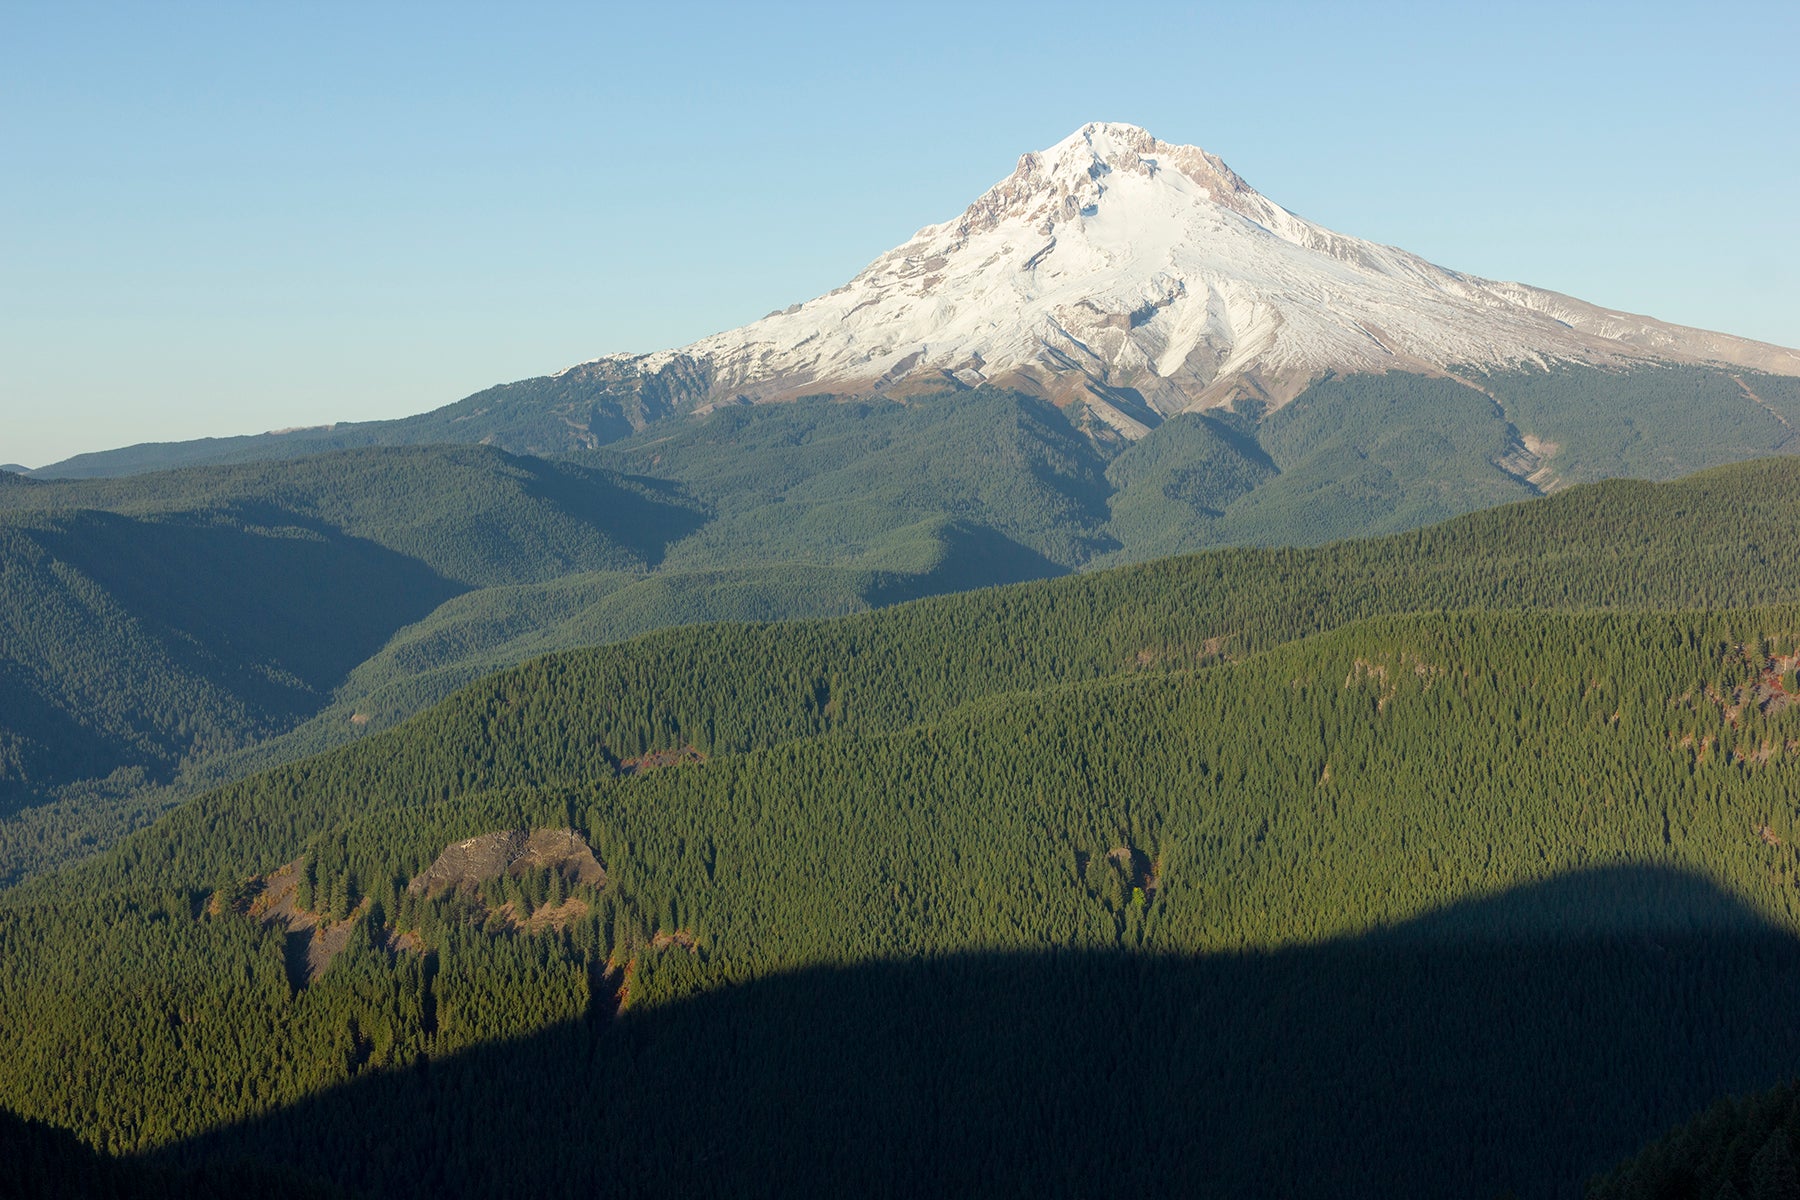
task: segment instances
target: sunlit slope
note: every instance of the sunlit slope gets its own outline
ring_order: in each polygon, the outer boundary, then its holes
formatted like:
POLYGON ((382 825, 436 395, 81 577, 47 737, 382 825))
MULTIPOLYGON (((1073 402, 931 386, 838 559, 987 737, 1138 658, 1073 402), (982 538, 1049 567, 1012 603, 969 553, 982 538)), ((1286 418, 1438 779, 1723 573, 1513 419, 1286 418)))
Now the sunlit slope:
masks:
MULTIPOLYGON (((439 496, 453 509, 477 481, 501 504, 510 478, 522 519, 541 511, 541 530, 570 529, 579 505, 542 500, 555 489, 529 482, 547 471, 566 489, 572 469, 467 449, 320 460, 307 467, 322 485, 350 466, 369 471, 362 508, 337 500, 350 535, 302 514, 300 501, 247 525, 244 483, 200 470, 142 481, 15 485, 39 499, 8 514, 6 650, 12 676, 2 757, 19 811, 4 827, 3 864, 8 873, 90 852, 198 789, 373 734, 478 677, 541 653, 629 636, 670 623, 849 612, 913 596, 1056 573, 1061 566, 990 526, 938 517, 891 529, 878 522, 819 562, 592 572, 473 590, 441 572, 504 571, 507 559, 456 539, 419 541, 428 480, 443 480, 439 496), (57 488, 118 504, 129 513, 61 509, 40 498, 57 488), (387 506, 411 462, 421 479, 405 506, 387 506), (423 562, 380 544, 412 536, 423 562)), ((940 647, 969 638, 976 651, 919 669, 966 672, 956 696, 1140 669, 1211 661, 1376 612, 1451 606, 1736 605, 1800 598, 1800 550, 1789 533, 1800 521, 1800 469, 1786 459, 1720 469, 1671 485, 1612 482, 1390 538, 1303 550, 1222 552, 985 596, 868 625, 872 637, 940 647)), ((818 650, 818 660, 846 666, 851 623, 818 650)), ((701 663, 679 639, 649 642, 646 653, 701 663)), ((705 743, 712 735, 684 715, 672 731, 705 743)), ((765 668, 816 673, 783 650, 765 668)), ((268 465, 240 469, 260 487, 282 476, 268 465)), ((680 497, 668 514, 677 532, 692 514, 680 497)), ((492 531, 496 522, 476 507, 466 519, 492 531)), ((696 445, 697 465, 728 451, 696 445)), ((623 537, 648 536, 640 521, 623 537)))
POLYGON ((933 519, 877 538, 865 552, 843 562, 662 570, 651 574, 591 573, 535 584, 488 588, 454 597, 420 621, 399 631, 383 648, 349 673, 328 707, 291 732, 194 768, 181 782, 187 793, 364 738, 423 710, 475 679, 548 653, 615 642, 667 627, 721 621, 767 621, 857 613, 912 598, 1064 574, 1058 565, 986 528, 933 519))
MULTIPOLYGON (((1459 519, 1419 534, 1305 550, 1226 552, 1076 580, 879 619, 870 628, 902 639, 945 635, 911 632, 940 612, 962 613, 954 637, 992 623, 979 637, 1009 635, 1017 644, 1067 648, 1064 637, 1106 639, 1101 658, 1016 677, 1004 650, 983 654, 981 675, 997 687, 1235 654, 1371 613, 1448 606, 1735 605, 1800 597, 1800 553, 1786 532, 1800 522, 1800 465, 1774 460, 1718 470, 1666 487, 1625 481, 1576 490, 1547 501, 1459 519)), ((857 555, 834 563, 664 570, 642 580, 617 573, 484 590, 455 598, 396 636, 350 675, 329 708, 295 734, 219 764, 214 779, 337 745, 391 725, 476 677, 543 653, 617 640, 670 624, 844 613, 918 596, 1059 573, 1059 566, 990 528, 937 518, 874 536, 857 555)), ((681 655, 686 641, 650 644, 681 655)), ((843 660, 846 647, 834 646, 819 654, 843 660)))
POLYGON ((999 400, 894 423, 830 406, 818 443, 797 447, 791 425, 740 434, 728 420, 709 427, 689 458, 704 487, 595 467, 513 457, 486 447, 393 447, 114 479, 10 482, 0 500, 7 637, 0 645, 0 669, 21 678, 0 733, 0 882, 88 853, 204 787, 355 738, 417 711, 481 674, 555 649, 620 639, 663 626, 713 620, 767 620, 857 612, 910 597, 1064 573, 1086 525, 1065 520, 1086 464, 1056 466, 1045 439, 1080 440, 1047 405, 1022 410, 1015 427, 983 431, 999 400), (1005 531, 1059 553, 1055 561, 1005 531))
MULTIPOLYGON (((1800 598, 1800 549, 1788 533, 1800 519, 1800 462, 1772 460, 1724 468, 1669 485, 1612 482, 1390 538, 1303 550, 1218 552, 1101 573, 931 600, 833 622, 662 631, 632 644, 579 652, 481 684, 459 703, 425 717, 442 748, 432 786, 466 788, 515 779, 506 751, 465 768, 454 747, 472 744, 471 713, 517 694, 543 742, 530 751, 542 769, 575 779, 647 750, 691 743, 706 752, 751 748, 809 732, 887 729, 984 695, 1125 673, 1210 664, 1375 613, 1469 607, 1661 607, 1732 606, 1800 598), (575 717, 579 738, 543 714, 579 686, 609 698, 575 717)), ((340 802, 296 782, 307 803, 275 818, 289 832, 270 852, 297 850, 320 806, 340 802)), ((378 767, 392 756, 389 743, 376 734, 356 751, 378 767)), ((342 713, 320 735, 323 744, 353 728, 342 713)), ((223 792, 178 820, 233 805, 223 792)))

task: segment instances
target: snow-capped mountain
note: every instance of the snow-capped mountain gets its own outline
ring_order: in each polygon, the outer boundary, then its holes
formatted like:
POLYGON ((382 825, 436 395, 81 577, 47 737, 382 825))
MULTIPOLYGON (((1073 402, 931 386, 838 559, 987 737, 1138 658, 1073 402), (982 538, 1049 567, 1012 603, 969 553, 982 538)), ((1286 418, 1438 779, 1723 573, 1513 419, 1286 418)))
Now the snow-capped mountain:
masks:
POLYGON ((950 222, 929 226, 829 294, 674 351, 606 357, 582 367, 616 379, 626 375, 677 411, 817 394, 901 396, 990 383, 1085 405, 1097 418, 1131 438, 1168 414, 1250 398, 1278 408, 1324 373, 1403 370, 1433 373, 1567 361, 1604 365, 1651 361, 1719 364, 1800 376, 1800 352, 1604 309, 1554 292, 1458 273, 1399 249, 1333 232, 1290 213, 1255 191, 1220 159, 1196 147, 1163 143, 1136 126, 1097 122, 1020 161, 1014 171, 950 222))

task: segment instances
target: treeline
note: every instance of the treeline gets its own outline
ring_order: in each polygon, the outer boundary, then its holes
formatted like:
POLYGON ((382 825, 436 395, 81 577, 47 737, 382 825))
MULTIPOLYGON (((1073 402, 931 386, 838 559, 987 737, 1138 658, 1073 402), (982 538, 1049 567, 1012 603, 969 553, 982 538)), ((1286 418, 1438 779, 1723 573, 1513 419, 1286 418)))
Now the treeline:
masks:
POLYGON ((354 450, 285 462, 199 468, 121 479, 20 482, 0 510, 0 669, 10 685, 0 715, 0 818, 23 814, 0 825, 0 883, 109 843, 142 819, 209 785, 346 741, 416 711, 483 673, 550 650, 617 639, 685 622, 840 614, 919 595, 1058 574, 1062 567, 986 528, 935 516, 894 528, 886 512, 870 530, 820 549, 799 529, 779 548, 730 542, 729 565, 655 571, 669 545, 687 539, 711 513, 673 484, 589 466, 514 458, 483 446, 354 450))
MULTIPOLYGON (((1175 417, 1130 447, 1099 440, 1043 401, 988 389, 911 404, 819 402, 725 410, 592 451, 581 464, 511 457, 487 446, 387 446, 112 479, 22 481, 0 500, 0 663, 10 669, 0 723, 0 808, 28 815, 0 823, 0 883, 106 845, 153 813, 228 779, 349 741, 422 708, 483 673, 544 653, 686 622, 835 615, 934 593, 1052 575, 1072 568, 1222 544, 1292 543, 1395 530, 1533 493, 1517 476, 1518 434, 1487 395, 1449 379, 1328 379, 1261 423, 1229 415, 1175 417)), ((1784 428, 1726 375, 1676 368, 1627 372, 1526 372, 1483 381, 1502 401, 1535 404, 1521 428, 1553 430, 1561 413, 1584 422, 1551 463, 1568 480, 1625 468, 1659 475, 1781 447, 1784 428), (1668 452, 1652 459, 1605 442, 1598 412, 1619 413, 1668 452)), ((1787 598, 1793 553, 1779 531, 1755 538, 1723 521, 1710 547, 1666 501, 1660 513, 1689 548, 1678 556, 1572 537, 1586 552, 1624 554, 1608 603, 1740 604, 1787 598), (1664 570, 1687 572, 1684 589, 1625 590, 1664 570)), ((522 420, 583 445, 580 414, 623 403, 622 382, 559 377, 506 388, 432 418, 445 439, 522 420)), ((1478 550, 1492 578, 1413 589, 1419 603, 1480 604, 1504 593, 1521 563, 1496 542, 1478 550)), ((1519 603, 1593 603, 1594 588, 1520 596, 1519 603)), ((1736 484, 1755 522, 1787 504, 1736 484)), ((1793 382, 1758 378, 1759 395, 1781 412, 1793 382)), ((1298 567, 1327 598, 1344 569, 1298 567)), ((1292 568, 1221 559, 1226 574, 1292 568)), ((1381 610, 1363 603, 1328 614, 1333 622, 1381 610)), ((375 434, 321 433, 318 446, 375 434)))
MULTIPOLYGON (((1015 1113, 1050 1086, 1057 1046, 1086 1044, 1092 1091, 1049 1103, 1048 1141, 1120 1167, 1175 1166, 1142 1133, 1157 1102, 1207 1125, 1234 1195, 1273 1178, 1282 1194, 1390 1194, 1409 1155, 1424 1194, 1554 1190, 1601 1168, 1714 1095, 1773 1084, 1800 1062, 1796 975, 1800 608, 1746 604, 1793 597, 1791 507, 1800 466, 1782 460, 1722 470, 1674 485, 1608 484, 1386 540, 1308 550, 1235 551, 906 605, 835 621, 663 631, 624 645, 551 656, 483 681, 385 734, 215 791, 92 862, 12 891, 0 904, 0 1104, 118 1153, 192 1144, 195 1160, 321 1157, 340 1184, 393 1192, 422 1177, 462 1191, 497 1144, 444 1112, 513 1112, 521 1062, 589 1065, 552 1099, 597 1139, 635 1134, 645 1179, 692 1180, 693 1148, 736 1132, 776 1138, 780 1112, 753 1099, 778 1049, 826 1079, 845 1045, 883 1046, 866 1067, 907 1079, 888 1106, 796 1107, 813 1133, 873 1122, 911 1129, 926 1111, 1015 1113), (449 843, 498 829, 576 828, 608 869, 599 891, 536 875, 469 895, 418 896, 406 885, 449 843), (350 928, 349 944, 316 980, 295 966, 308 944, 240 912, 257 876, 300 857, 310 906, 350 928), (1323 1096, 1341 1091, 1369 1108, 1324 1175, 1283 1156, 1292 1086, 1251 1084, 1261 1054, 1323 1096), (422 1127, 390 1175, 371 1165, 371 1115, 335 1092, 349 1081, 422 1127), (917 1045, 896 1033, 931 995, 961 996, 989 1016, 958 1036, 934 1019, 917 1045), (726 1098, 764 1116, 747 1128, 715 1104, 700 1128, 666 1124, 672 1089, 726 1098), (620 776, 625 758, 691 746, 708 761, 620 776), (1587 1115, 1531 1114, 1532 1098, 1578 1092, 1587 1115), (1033 1040, 1008 1042, 1005 1012, 1036 1013, 1033 1040), (1138 970, 1181 985, 1168 994, 1112 976, 1138 970), (961 1064, 983 1053, 989 1084, 959 1084, 961 1064), (673 1038, 733 1061, 667 1055, 673 1038), (1280 1046, 1297 1029, 1318 1054, 1291 1058, 1280 1046), (885 1000, 889 963, 918 966, 885 1000), (558 920, 520 923, 548 906, 561 890, 558 920), (1109 1036, 1130 1050, 1108 1067, 1109 1036)), ((1057 1183, 975 1142, 969 1178, 1057 1183)), ((533 1168, 553 1195, 582 1165, 573 1158, 533 1168)), ((899 1163, 903 1146, 874 1134, 870 1163, 899 1163)))

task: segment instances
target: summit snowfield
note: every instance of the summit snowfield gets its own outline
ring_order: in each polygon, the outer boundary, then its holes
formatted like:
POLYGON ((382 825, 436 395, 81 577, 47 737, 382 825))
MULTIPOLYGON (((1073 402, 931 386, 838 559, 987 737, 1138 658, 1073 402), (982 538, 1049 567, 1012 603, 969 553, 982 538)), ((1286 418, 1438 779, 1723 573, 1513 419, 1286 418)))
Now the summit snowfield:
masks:
POLYGON ((1606 366, 1652 362, 1713 365, 1800 375, 1800 352, 1601 308, 1555 292, 1458 273, 1400 249, 1336 233, 1295 215, 1255 191, 1220 159, 1196 147, 1168 144, 1129 124, 1095 123, 1020 161, 1015 170, 951 221, 926 227, 843 286, 818 298, 676 350, 644 355, 612 355, 569 370, 636 382, 647 407, 703 411, 722 403, 765 402, 813 394, 902 396, 991 384, 1082 406, 1119 434, 1138 438, 1167 415, 1252 401, 1277 409, 1325 374, 1400 371, 1440 374, 1567 362, 1606 366))

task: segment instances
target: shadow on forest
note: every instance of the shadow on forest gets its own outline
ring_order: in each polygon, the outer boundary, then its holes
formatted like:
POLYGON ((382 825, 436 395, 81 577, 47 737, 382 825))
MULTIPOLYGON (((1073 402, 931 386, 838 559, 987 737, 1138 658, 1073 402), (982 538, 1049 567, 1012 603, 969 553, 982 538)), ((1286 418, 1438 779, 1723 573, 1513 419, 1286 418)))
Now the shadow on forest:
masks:
POLYGON ((881 572, 864 592, 864 600, 874 608, 952 592, 1069 575, 1070 569, 984 525, 969 521, 948 521, 937 532, 939 560, 923 572, 881 572))
POLYGON ((701 528, 711 519, 673 482, 646 476, 619 476, 633 486, 625 487, 606 474, 565 466, 562 471, 538 470, 525 490, 528 495, 552 506, 595 529, 639 557, 646 566, 653 568, 661 563, 669 546, 701 528))
POLYGON ((1118 953, 980 954, 798 971, 613 1019, 605 1015, 406 1071, 363 1078, 303 1104, 178 1147, 163 1161, 230 1162, 246 1155, 386 1196, 673 1194, 1399 1196, 1562 1196, 1723 1094, 1770 1085, 1800 1069, 1800 944, 1703 879, 1664 869, 1594 871, 1462 905, 1366 937, 1268 952, 1184 958, 1118 953))
POLYGON ((352 668, 374 653, 397 631, 468 588, 443 578, 425 564, 371 542, 277 509, 240 506, 231 523, 144 520, 96 511, 75 513, 57 532, 38 535, 45 547, 107 588, 153 632, 174 661, 199 676, 214 679, 278 720, 309 714, 352 668))

